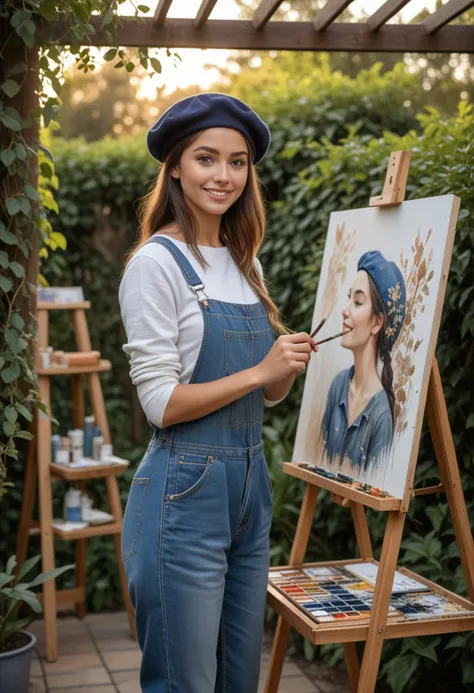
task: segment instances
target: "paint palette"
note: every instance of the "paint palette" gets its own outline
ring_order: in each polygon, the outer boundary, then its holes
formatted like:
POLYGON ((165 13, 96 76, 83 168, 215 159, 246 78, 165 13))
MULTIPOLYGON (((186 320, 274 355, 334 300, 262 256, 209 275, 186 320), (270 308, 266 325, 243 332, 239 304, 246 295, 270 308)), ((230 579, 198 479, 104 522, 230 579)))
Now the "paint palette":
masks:
POLYGON ((367 583, 356 582, 356 578, 343 568, 317 567, 300 570, 296 569, 270 570, 270 582, 319 623, 332 622, 355 619, 365 619, 370 615, 371 609, 361 596, 364 591, 368 594, 373 592, 373 588, 367 583), (357 586, 355 590, 350 589, 353 585, 357 586))
MULTIPOLYGON (((350 571, 356 566, 349 564, 345 566, 317 566, 298 569, 299 568, 270 569, 269 582, 302 610, 318 623, 334 623, 354 620, 365 621, 370 617, 374 593, 374 585, 350 571)), ((452 602, 423 585, 424 592, 417 591, 400 593, 396 591, 397 587, 395 582, 395 589, 391 596, 388 617, 388 621, 417 620, 464 615, 474 616, 474 610, 468 610, 457 603, 452 602)), ((415 588, 421 584, 413 580, 415 588)))

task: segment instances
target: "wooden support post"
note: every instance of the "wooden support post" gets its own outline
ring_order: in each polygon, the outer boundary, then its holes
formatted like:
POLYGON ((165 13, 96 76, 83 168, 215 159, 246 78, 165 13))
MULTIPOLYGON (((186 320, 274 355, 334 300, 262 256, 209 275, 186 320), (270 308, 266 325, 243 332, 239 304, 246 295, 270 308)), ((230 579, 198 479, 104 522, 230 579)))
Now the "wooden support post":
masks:
MULTIPOLYGON (((43 572, 51 571, 55 568, 52 505, 52 494, 50 469, 51 453, 51 422, 48 416, 41 411, 38 411, 37 420, 37 455, 39 490, 39 509, 41 533, 41 543, 42 565, 43 572)), ((43 584, 43 594, 44 616, 46 632, 46 658, 49 663, 57 660, 56 591, 54 579, 43 584)), ((39 382, 39 391, 41 400, 49 409, 50 405, 50 383, 48 378, 40 377, 39 382)))
MULTIPOLYGON (((305 555, 315 511, 319 489, 312 485, 306 484, 300 515, 293 543, 289 561, 290 566, 300 565, 303 561, 305 555)), ((269 673, 265 685, 265 693, 277 693, 278 688, 287 648, 290 630, 290 624, 281 617, 279 617, 275 634, 269 666, 269 673)))
POLYGON ((405 519, 405 513, 393 511, 388 514, 387 526, 385 532, 377 579, 375 588, 369 629, 362 662, 358 688, 358 693, 368 693, 374 690, 378 671, 384 638, 390 599, 405 519))

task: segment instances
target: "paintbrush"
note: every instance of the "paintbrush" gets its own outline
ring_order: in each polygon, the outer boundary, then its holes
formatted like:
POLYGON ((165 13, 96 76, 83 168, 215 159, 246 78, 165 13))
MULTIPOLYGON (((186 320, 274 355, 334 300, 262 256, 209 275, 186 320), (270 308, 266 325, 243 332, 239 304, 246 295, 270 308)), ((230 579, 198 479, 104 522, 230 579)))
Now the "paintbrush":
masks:
POLYGON ((314 338, 319 331, 321 330, 324 325, 326 321, 326 318, 323 318, 317 327, 312 333, 310 336, 312 337, 310 338, 314 338))
POLYGON ((352 331, 352 328, 348 329, 334 335, 319 341, 315 343, 315 346, 331 341, 335 339, 343 336, 347 334, 351 331, 352 331))

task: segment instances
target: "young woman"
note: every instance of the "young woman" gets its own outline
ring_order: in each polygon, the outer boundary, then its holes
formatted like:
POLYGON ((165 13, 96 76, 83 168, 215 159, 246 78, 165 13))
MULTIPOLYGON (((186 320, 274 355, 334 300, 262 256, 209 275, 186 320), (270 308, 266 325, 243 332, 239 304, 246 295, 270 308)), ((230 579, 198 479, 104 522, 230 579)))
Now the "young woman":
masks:
POLYGON ((141 682, 143 693, 253 693, 257 692, 269 559, 269 534, 272 510, 271 490, 262 442, 262 421, 264 398, 269 406, 285 397, 298 373, 304 371, 315 346, 308 333, 288 334, 267 291, 256 255, 264 235, 264 210, 254 165, 264 157, 270 142, 269 130, 253 110, 237 99, 223 94, 203 94, 182 100, 166 111, 149 131, 147 141, 151 154, 163 164, 155 187, 145 199, 141 217, 140 243, 127 264, 119 294, 132 377, 145 413, 155 433, 132 482, 124 518, 122 549, 142 652, 141 682))
POLYGON ((395 263, 387 261, 379 251, 371 251, 363 254, 358 263, 358 272, 349 293, 349 300, 342 312, 344 329, 348 331, 341 339, 341 346, 352 351, 354 358, 354 366, 342 371, 334 379, 330 388, 323 423, 323 432, 330 463, 341 464, 348 459, 351 467, 356 470, 365 471, 382 462, 391 447, 393 437, 395 396, 393 390, 393 375, 391 363, 391 351, 402 327, 405 315, 406 291, 402 273, 395 263), (379 359, 384 363, 380 378, 377 367, 379 359))

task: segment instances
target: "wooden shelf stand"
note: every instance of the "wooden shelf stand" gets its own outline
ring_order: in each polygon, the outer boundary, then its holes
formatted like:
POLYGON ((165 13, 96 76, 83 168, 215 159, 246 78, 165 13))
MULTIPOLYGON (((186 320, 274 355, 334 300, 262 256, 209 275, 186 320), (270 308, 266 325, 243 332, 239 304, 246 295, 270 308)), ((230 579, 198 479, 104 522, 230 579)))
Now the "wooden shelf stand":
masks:
MULTIPOLYGON (((45 573, 55 567, 54 539, 76 541, 76 587, 57 591, 55 581, 49 581, 43 585, 41 600, 43 604, 46 638, 46 658, 49 663, 58 659, 57 607, 74 603, 77 616, 83 619, 86 608, 86 560, 87 538, 109 535, 113 537, 124 601, 129 620, 132 638, 136 639, 133 608, 129 598, 125 571, 121 556, 122 511, 116 475, 124 470, 124 464, 106 464, 89 468, 71 468, 51 463, 51 419, 40 410, 35 417, 34 428, 35 437, 29 447, 17 547, 17 560, 20 565, 27 557, 29 536, 40 534, 41 540, 42 568, 45 573), (66 531, 53 525, 52 494, 52 478, 75 483, 84 492, 88 479, 104 478, 106 486, 109 509, 115 520, 111 522, 70 531, 66 531), (38 484, 39 523, 31 520, 38 484)), ((84 403, 83 378, 87 380, 89 396, 96 424, 101 430, 105 444, 111 441, 99 373, 110 370, 110 362, 102 360, 97 366, 86 366, 37 368, 40 396, 43 403, 50 409, 50 377, 58 375, 69 375, 72 382, 73 416, 75 428, 82 428, 85 414, 84 403)), ((77 351, 92 351, 85 311, 91 306, 88 301, 75 304, 38 303, 38 348, 48 347, 49 310, 67 310, 72 318, 77 351)))

